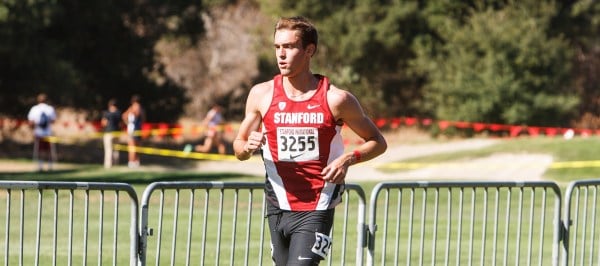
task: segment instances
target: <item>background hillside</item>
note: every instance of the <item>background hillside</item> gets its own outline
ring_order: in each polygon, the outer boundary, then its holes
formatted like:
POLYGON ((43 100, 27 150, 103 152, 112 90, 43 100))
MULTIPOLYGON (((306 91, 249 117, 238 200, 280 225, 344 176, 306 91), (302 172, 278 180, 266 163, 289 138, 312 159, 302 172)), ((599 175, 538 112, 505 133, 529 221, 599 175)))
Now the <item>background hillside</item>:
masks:
POLYGON ((0 5, 0 115, 23 119, 37 92, 46 91, 55 106, 84 113, 87 120, 97 120, 108 99, 116 96, 125 109, 131 94, 140 94, 150 122, 174 122, 184 118, 200 119, 212 103, 222 103, 226 108, 226 117, 231 120, 239 119, 248 90, 256 82, 270 79, 276 72, 271 42, 273 26, 279 16, 305 15, 316 24, 320 32, 319 50, 313 64, 314 71, 330 76, 335 84, 356 94, 372 117, 393 117, 408 116, 461 121, 546 126, 571 126, 594 129, 600 128, 600 2, 591 0, 569 1, 342 1, 277 1, 273 0, 147 1, 89 0, 35 1, 6 0, 0 5))

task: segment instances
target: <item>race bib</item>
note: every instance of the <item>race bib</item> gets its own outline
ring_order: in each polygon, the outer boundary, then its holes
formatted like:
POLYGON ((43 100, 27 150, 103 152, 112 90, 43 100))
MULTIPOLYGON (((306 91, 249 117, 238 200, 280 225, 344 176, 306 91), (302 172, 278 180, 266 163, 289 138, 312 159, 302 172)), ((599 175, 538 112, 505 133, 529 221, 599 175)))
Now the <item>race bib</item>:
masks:
POLYGON ((327 235, 317 232, 315 232, 315 242, 311 250, 314 253, 318 255, 323 258, 326 258, 331 247, 332 243, 332 239, 327 235))
POLYGON ((277 132, 278 161, 297 162, 315 160, 319 159, 319 137, 317 128, 309 127, 278 127, 277 132))

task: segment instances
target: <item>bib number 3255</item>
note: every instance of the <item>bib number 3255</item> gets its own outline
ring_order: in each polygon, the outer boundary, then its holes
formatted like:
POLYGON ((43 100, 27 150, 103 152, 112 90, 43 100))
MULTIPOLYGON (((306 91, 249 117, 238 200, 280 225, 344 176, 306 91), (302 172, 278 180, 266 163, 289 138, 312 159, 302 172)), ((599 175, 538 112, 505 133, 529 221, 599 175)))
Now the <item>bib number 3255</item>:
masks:
POLYGON ((277 129, 277 137, 278 159, 281 161, 291 161, 296 162, 314 160, 319 160, 319 146, 318 129, 310 127, 281 127, 277 129))

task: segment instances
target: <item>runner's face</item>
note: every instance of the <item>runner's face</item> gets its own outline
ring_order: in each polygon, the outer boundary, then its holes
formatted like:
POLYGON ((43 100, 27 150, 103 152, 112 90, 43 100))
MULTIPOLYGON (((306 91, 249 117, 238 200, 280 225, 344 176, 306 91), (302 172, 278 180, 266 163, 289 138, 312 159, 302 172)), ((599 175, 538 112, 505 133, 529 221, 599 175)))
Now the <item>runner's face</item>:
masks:
POLYGON ((297 36, 296 31, 290 30, 279 30, 275 32, 274 43, 275 52, 279 69, 282 75, 287 76, 293 76, 302 71, 308 70, 308 63, 311 55, 302 47, 302 43, 299 37, 297 36))

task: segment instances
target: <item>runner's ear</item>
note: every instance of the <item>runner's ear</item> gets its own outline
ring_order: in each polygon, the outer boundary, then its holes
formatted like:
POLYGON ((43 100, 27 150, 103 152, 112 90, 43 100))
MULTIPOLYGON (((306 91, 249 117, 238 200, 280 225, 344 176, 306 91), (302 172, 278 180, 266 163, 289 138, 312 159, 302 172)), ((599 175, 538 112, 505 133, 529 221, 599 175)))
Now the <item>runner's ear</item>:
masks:
POLYGON ((315 52, 315 48, 316 48, 314 44, 309 44, 306 48, 307 55, 308 54, 309 54, 311 58, 313 56, 315 52))

